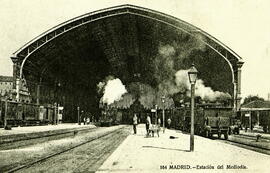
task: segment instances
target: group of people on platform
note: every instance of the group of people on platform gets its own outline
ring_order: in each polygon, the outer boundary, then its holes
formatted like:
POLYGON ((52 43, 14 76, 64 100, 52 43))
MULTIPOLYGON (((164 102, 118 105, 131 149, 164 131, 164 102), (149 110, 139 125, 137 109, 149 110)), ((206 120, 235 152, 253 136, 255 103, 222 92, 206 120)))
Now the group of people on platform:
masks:
POLYGON ((86 125, 90 124, 90 119, 91 118, 87 117, 88 118, 84 117, 83 120, 84 125, 86 125))
MULTIPOLYGON (((161 120, 159 117, 157 120, 157 125, 154 126, 151 122, 151 119, 149 115, 147 115, 145 124, 146 126, 146 135, 147 137, 150 136, 150 131, 152 131, 151 128, 155 128, 157 130, 157 134, 160 131, 161 127, 161 120)), ((134 134, 137 134, 137 127, 139 119, 138 118, 136 112, 133 117, 133 128, 134 134)), ((167 123, 167 128, 169 129, 171 124, 171 120, 172 119, 168 118, 167 123)))
POLYGON ((88 125, 91 124, 92 121, 92 123, 95 122, 94 116, 90 116, 88 117, 82 117, 82 121, 84 125, 88 125))

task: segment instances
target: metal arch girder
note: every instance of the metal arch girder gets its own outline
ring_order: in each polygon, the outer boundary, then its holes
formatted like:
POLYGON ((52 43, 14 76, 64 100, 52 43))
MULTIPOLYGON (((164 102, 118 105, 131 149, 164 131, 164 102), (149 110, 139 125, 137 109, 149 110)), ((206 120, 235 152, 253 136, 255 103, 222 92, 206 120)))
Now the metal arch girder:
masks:
POLYGON ((19 49, 15 52, 12 54, 17 55, 24 50, 27 50, 27 55, 24 56, 26 56, 34 50, 30 50, 30 46, 33 45, 39 46, 37 48, 41 47, 43 44, 62 34, 80 26, 98 20, 105 18, 123 14, 127 13, 129 11, 126 9, 122 7, 124 6, 118 6, 116 7, 110 8, 96 11, 82 15, 62 23, 46 31, 33 39, 24 45, 19 49), (123 12, 112 13, 112 14, 100 16, 97 19, 92 16, 97 15, 101 15, 106 12, 112 12, 117 9, 124 10, 123 12), (38 44, 38 40, 42 42, 42 44, 38 44))
MULTIPOLYGON (((194 37, 194 33, 199 33, 213 41, 218 45, 222 46, 225 50, 231 53, 238 61, 242 58, 225 45, 212 36, 198 28, 186 22, 172 16, 167 15, 159 12, 144 8, 135 6, 127 5, 122 5, 124 6, 119 6, 111 8, 101 10, 86 14, 70 20, 59 25, 45 32, 28 43, 14 53, 15 56, 17 56, 26 49, 26 54, 27 53, 22 61, 20 68, 20 79, 22 76, 22 70, 27 58, 37 50, 49 42, 63 34, 86 24, 102 19, 125 14, 130 14, 150 19, 169 25, 190 35, 194 37), (164 19, 171 20, 171 22, 166 21, 164 19), (94 15, 98 15, 98 17, 94 18, 94 15), (186 29, 183 27, 189 28, 189 31, 186 29), (182 24, 182 27, 178 26, 178 25, 182 24), (146 12, 148 14, 142 14, 146 12), (155 17, 151 16, 155 15, 155 17), (41 42, 41 44, 38 43, 41 42)), ((230 67, 232 74, 232 82, 234 82, 234 68, 231 61, 224 55, 218 50, 204 40, 196 38, 197 39, 205 44, 225 59, 230 67)))
MULTIPOLYGON (((43 46, 57 37, 58 37, 63 34, 67 32, 72 30, 73 29, 77 28, 85 24, 96 21, 102 19, 100 18, 98 19, 87 22, 84 23, 68 29, 63 31, 63 32, 56 35, 53 36, 55 37, 52 37, 45 42, 40 45, 35 49, 31 51, 30 51, 28 46, 27 48, 27 54, 24 58, 21 64, 20 73, 20 77, 21 79, 22 71, 23 67, 28 57, 32 54, 37 50, 43 46)), ((102 18, 112 17, 113 16, 122 15, 120 14, 116 14, 114 15, 110 15, 102 18)), ((14 56, 17 56, 19 52, 16 55, 16 52, 14 56)), ((123 12, 122 14, 124 14, 123 12)))

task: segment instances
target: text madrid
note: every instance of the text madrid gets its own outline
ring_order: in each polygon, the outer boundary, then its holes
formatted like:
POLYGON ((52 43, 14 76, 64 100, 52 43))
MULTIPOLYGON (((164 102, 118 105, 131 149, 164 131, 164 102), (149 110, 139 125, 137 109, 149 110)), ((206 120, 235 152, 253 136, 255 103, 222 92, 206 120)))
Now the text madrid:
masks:
POLYGON ((216 167, 212 165, 197 165, 193 166, 189 165, 160 165, 160 169, 246 169, 248 168, 244 165, 217 165, 216 167))

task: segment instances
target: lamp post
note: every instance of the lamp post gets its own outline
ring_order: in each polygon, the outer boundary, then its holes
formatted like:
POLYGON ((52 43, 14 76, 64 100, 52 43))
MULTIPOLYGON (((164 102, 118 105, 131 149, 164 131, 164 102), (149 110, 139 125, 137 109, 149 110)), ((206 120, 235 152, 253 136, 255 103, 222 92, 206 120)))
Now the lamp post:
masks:
POLYGON ((155 105, 155 111, 156 109, 155 114, 155 125, 157 125, 157 117, 158 105, 155 105))
POLYGON ((8 109, 7 111, 8 107, 8 102, 7 101, 8 99, 6 95, 5 97, 5 108, 4 121, 4 129, 6 129, 7 125, 7 113, 8 109))
POLYGON ((57 118, 58 114, 57 111, 58 113, 57 108, 57 103, 55 101, 54 105, 54 109, 55 113, 53 114, 55 114, 54 119, 54 125, 58 124, 57 123, 57 118))
POLYGON ((165 133, 165 96, 161 96, 163 97, 160 99, 162 99, 163 107, 162 111, 163 119, 163 133, 165 133))
POLYGON ((81 125, 80 116, 80 107, 78 105, 77 109, 78 113, 78 125, 81 125))
POLYGON ((194 151, 194 101, 195 89, 195 85, 197 77, 198 72, 196 68, 195 69, 194 64, 192 64, 192 66, 189 70, 188 72, 189 80, 191 84, 191 123, 190 140, 190 151, 194 151))
POLYGON ((59 122, 59 114, 58 116, 59 110, 60 101, 59 97, 60 93, 59 95, 59 88, 61 87, 61 83, 59 81, 57 84, 56 93, 57 97, 56 95, 56 108, 57 112, 56 110, 57 115, 57 119, 56 124, 60 123, 59 122))
POLYGON ((82 118, 84 126, 85 125, 85 121, 84 112, 85 111, 81 110, 81 116, 82 118))

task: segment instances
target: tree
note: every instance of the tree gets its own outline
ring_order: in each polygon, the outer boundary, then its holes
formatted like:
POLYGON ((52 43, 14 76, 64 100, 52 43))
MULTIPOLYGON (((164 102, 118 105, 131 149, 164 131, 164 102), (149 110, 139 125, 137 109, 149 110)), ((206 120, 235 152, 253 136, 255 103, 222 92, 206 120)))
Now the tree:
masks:
POLYGON ((250 95, 245 98, 244 99, 243 105, 244 105, 253 101, 266 101, 264 99, 258 96, 254 96, 250 95))

